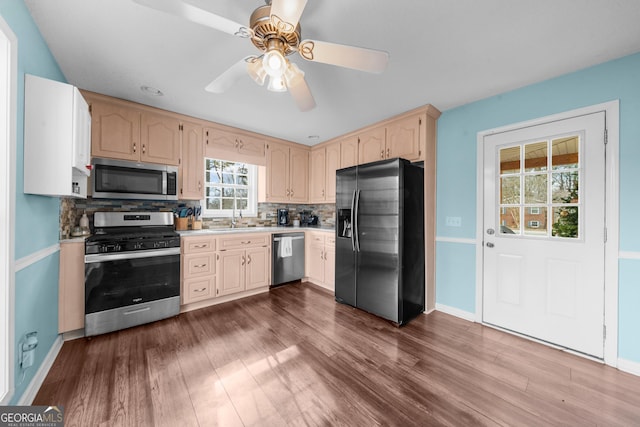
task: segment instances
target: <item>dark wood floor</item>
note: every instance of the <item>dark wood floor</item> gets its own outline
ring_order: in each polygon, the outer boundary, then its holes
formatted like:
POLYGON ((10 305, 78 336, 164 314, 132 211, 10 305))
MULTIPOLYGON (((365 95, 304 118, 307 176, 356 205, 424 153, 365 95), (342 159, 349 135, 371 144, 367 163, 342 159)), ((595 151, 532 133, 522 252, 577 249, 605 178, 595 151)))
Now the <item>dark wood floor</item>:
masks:
POLYGON ((640 425, 640 379, 615 369, 501 332, 437 312, 417 318, 402 328, 350 307, 337 304, 329 293, 307 284, 293 284, 257 296, 180 315, 175 318, 94 338, 66 342, 35 400, 33 405, 64 405, 66 426, 161 426, 338 425, 359 426, 386 425, 482 425, 527 426, 537 425, 606 426, 640 425))

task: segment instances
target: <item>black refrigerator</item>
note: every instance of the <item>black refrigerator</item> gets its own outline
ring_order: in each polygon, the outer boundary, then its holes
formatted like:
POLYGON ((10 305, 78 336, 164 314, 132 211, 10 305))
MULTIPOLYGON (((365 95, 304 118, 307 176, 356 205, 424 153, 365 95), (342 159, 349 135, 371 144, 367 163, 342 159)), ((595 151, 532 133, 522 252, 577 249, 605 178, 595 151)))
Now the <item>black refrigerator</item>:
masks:
POLYGON ((336 301, 356 307, 402 325, 423 312, 425 305, 424 200, 424 169, 406 160, 395 158, 337 170, 336 176, 336 258, 335 295, 336 301))

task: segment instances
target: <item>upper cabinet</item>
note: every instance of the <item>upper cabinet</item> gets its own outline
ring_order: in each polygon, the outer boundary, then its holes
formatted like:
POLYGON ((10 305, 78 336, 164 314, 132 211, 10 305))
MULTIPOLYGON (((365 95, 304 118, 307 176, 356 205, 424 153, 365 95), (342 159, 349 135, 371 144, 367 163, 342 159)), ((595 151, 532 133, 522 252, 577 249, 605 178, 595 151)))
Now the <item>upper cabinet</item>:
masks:
POLYGON ((310 156, 310 182, 309 201, 312 203, 335 203, 336 181, 336 170, 340 168, 341 145, 338 141, 331 144, 317 148, 312 149, 310 156))
POLYGON ((87 93, 91 108, 93 122, 91 140, 91 156, 178 166, 180 157, 180 121, 177 115, 170 113, 164 113, 160 110, 139 108, 132 103, 103 96, 87 93))
POLYGON ((411 161, 424 160, 423 154, 425 145, 426 133, 426 113, 419 113, 395 120, 387 125, 386 136, 386 158, 393 158, 400 157, 411 161))
POLYGON ((362 164, 384 159, 386 152, 386 131, 385 127, 379 127, 368 130, 359 135, 359 151, 358 164, 362 164))
POLYGON ((205 127, 205 153, 206 157, 252 164, 261 165, 265 165, 265 151, 266 143, 264 138, 259 135, 241 132, 231 128, 219 127, 205 127))
POLYGON ((25 74, 24 151, 24 193, 54 196, 87 197, 87 179, 90 173, 90 158, 89 154, 91 129, 91 119, 88 105, 76 87, 67 84, 25 74))
POLYGON ((286 203, 288 202, 299 203, 306 203, 309 199, 309 150, 301 146, 274 142, 267 142, 266 153, 266 202, 286 203))
POLYGON ((351 136, 341 140, 340 145, 340 168, 344 168, 354 166, 358 164, 358 137, 356 134, 355 136, 351 136))
POLYGON ((180 185, 179 196, 180 200, 202 200, 204 197, 204 160, 203 127, 201 124, 189 122, 183 122, 181 128, 181 155, 179 171, 180 176, 179 181, 180 185))

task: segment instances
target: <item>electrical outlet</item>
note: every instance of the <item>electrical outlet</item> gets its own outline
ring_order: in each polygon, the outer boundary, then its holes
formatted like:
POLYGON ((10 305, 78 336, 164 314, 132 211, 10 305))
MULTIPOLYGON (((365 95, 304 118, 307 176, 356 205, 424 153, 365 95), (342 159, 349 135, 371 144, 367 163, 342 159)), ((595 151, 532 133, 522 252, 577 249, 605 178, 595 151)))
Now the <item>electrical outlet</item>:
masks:
POLYGON ((446 226, 451 227, 461 227, 461 217, 448 217, 450 216, 446 217, 446 226))
POLYGON ((262 220, 266 220, 267 218, 267 214, 266 212, 262 212, 261 214, 261 218, 262 220))

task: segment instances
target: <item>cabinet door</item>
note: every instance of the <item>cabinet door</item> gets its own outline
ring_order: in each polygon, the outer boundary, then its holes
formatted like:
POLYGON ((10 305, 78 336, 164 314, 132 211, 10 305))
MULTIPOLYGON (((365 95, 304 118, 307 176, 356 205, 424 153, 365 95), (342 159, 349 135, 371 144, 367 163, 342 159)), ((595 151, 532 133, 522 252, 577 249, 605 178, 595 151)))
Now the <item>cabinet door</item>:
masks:
POLYGON ((324 238, 322 235, 313 233, 308 233, 308 242, 305 249, 305 269, 306 275, 309 279, 311 281, 316 284, 322 284, 324 280, 324 238))
POLYGON ((358 136, 354 136, 345 139, 340 142, 340 168, 344 168, 357 165, 358 163, 358 136))
POLYGON ((386 134, 386 129, 382 127, 380 128, 376 128, 360 135, 359 154, 359 164, 363 164, 384 159, 386 154, 385 138, 386 134))
POLYGON ((238 152, 240 155, 240 161, 251 163, 264 164, 265 152, 265 146, 266 144, 264 139, 254 136, 246 134, 239 134, 238 137, 239 144, 238 145, 238 152))
POLYGON ((320 149, 312 150, 310 154, 310 203, 320 203, 325 201, 325 197, 326 191, 325 187, 326 181, 325 177, 326 171, 326 153, 324 148, 320 149))
POLYGON ((412 161, 416 161, 420 159, 422 154, 421 143, 421 115, 414 115, 409 117, 398 120, 390 124, 387 128, 387 136, 388 158, 400 157, 412 161))
POLYGON ((245 276, 246 256, 244 250, 233 250, 229 251, 222 251, 217 254, 217 269, 218 273, 217 277, 216 296, 222 296, 237 293, 245 290, 245 276))
POLYGON ((84 311, 85 299, 84 268, 84 252, 85 248, 83 242, 71 242, 61 244, 60 253, 59 288, 59 308, 58 312, 59 316, 58 331, 62 333, 83 328, 85 315, 84 311))
POLYGON ((143 162, 156 163, 176 166, 179 164, 180 150, 180 121, 175 117, 162 114, 148 112, 144 111, 141 117, 141 145, 140 160, 143 162))
POLYGON ((290 150, 290 179, 289 184, 290 194, 289 198, 291 202, 305 203, 309 201, 309 150, 292 147, 290 150))
POLYGON ((266 202, 285 202, 289 201, 289 147, 285 145, 276 143, 268 143, 267 148, 266 185, 266 202))
POLYGON ((202 134, 202 126, 193 123, 185 122, 182 127, 182 153, 180 165, 180 200, 200 200, 204 198, 204 189, 203 185, 204 173, 203 141, 202 134))
POLYGON ((325 245, 324 256, 325 261, 324 266, 324 282, 326 286, 331 289, 335 290, 335 239, 332 240, 333 243, 330 243, 328 238, 325 245))
POLYGON ((325 164, 326 168, 325 179, 325 202, 330 203, 335 203, 336 193, 336 170, 340 168, 340 161, 341 159, 340 154, 341 148, 339 143, 335 143, 326 147, 325 164))
POLYGON ((267 247, 259 247, 245 250, 246 256, 246 290, 248 290, 262 287, 266 287, 269 285, 270 271, 270 265, 269 252, 267 247))
POLYGON ((92 156, 127 160, 139 160, 140 144, 140 111, 129 108, 126 108, 119 105, 100 101, 94 101, 91 106, 92 116, 91 139, 91 152, 92 156))

